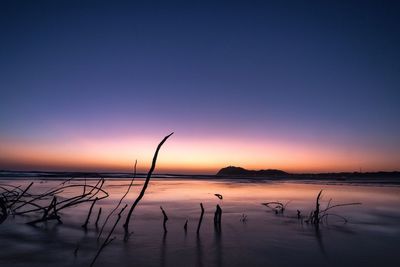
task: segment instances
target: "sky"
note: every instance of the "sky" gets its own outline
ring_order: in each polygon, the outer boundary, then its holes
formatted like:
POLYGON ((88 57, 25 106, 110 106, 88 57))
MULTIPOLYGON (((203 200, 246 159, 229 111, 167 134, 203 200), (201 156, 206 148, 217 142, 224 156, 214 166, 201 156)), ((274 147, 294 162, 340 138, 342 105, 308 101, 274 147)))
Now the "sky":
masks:
POLYGON ((149 165, 156 146, 165 135, 175 132, 160 151, 157 172, 213 174, 222 167, 233 165, 253 169, 280 169, 290 172, 308 172, 400 170, 400 8, 400 3, 395 1, 270 1, 0 1, 0 169, 15 170, 131 171, 133 163, 137 158, 139 171, 144 171, 149 165))

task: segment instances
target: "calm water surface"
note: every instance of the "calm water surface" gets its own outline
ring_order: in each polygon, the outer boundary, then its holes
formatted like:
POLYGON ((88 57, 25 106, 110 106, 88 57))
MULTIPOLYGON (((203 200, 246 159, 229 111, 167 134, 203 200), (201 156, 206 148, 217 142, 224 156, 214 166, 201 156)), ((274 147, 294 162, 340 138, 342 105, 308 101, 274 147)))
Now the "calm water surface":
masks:
MULTIPOLYGON (((129 228, 133 233, 128 241, 124 243, 122 224, 118 226, 115 234, 116 240, 104 250, 95 266, 296 266, 400 266, 400 187, 306 184, 291 182, 251 182, 200 180, 160 180, 151 181, 145 196, 135 211, 129 228), (317 230, 312 226, 302 222, 296 218, 296 209, 306 215, 314 208, 316 195, 323 188, 322 208, 331 199, 333 204, 361 201, 362 205, 337 208, 334 212, 347 218, 349 222, 345 223, 340 219, 332 217, 317 230), (260 203, 270 201, 290 202, 284 214, 279 216, 260 203), (214 230, 213 220, 216 204, 223 208, 221 232, 214 230), (200 234, 195 234, 200 213, 200 201, 204 204, 205 214, 200 234), (162 226, 162 216, 160 205, 164 208, 169 218, 167 224, 168 232, 164 233, 162 226), (215 192, 223 195, 223 201, 214 196, 215 192), (188 219, 188 231, 184 232, 183 225, 188 219), (243 214, 248 217, 244 223, 240 220, 243 214)), ((32 227, 23 223, 33 218, 9 218, 0 227, 0 266, 88 266, 95 254, 98 246, 96 240, 98 232, 91 223, 87 232, 81 228, 90 206, 85 204, 65 211, 62 215, 64 225, 58 225, 53 222, 32 227), (76 257, 73 251, 79 246, 76 257)), ((95 207, 95 216, 100 205, 104 215, 114 207, 125 192, 129 182, 128 180, 107 180, 105 188, 110 194, 109 198, 100 201, 95 207)), ((43 192, 61 182, 59 181, 35 181, 34 191, 43 192)), ((136 198, 143 182, 139 178, 126 199, 129 204, 136 198)), ((31 181, 25 180, 2 180, 3 184, 26 185, 31 181)), ((65 192, 59 197, 65 197, 78 192, 65 192)))

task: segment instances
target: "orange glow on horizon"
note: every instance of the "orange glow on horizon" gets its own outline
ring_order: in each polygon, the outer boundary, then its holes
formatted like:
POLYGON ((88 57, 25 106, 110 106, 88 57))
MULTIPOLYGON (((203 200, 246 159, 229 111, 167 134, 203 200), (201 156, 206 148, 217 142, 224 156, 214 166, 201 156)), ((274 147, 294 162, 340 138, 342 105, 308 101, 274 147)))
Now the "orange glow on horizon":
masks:
MULTIPOLYGON (((290 172, 319 172, 342 171, 358 171, 361 167, 363 171, 396 170, 398 159, 393 155, 386 153, 382 155, 366 150, 342 149, 327 145, 322 147, 316 143, 299 143, 288 141, 281 141, 269 142, 262 140, 254 139, 200 138, 178 137, 174 134, 164 145, 160 152, 156 172, 163 173, 188 173, 215 174, 220 168, 232 165, 239 166, 249 169, 264 169, 269 168, 280 169, 290 172)), ((138 159, 138 172, 144 172, 148 168, 155 149, 161 138, 143 136, 132 138, 104 138, 90 139, 78 138, 67 140, 63 142, 36 142, 28 141, 20 143, 15 140, 1 140, 0 155, 0 168, 5 168, 32 170, 115 171, 131 172, 134 159, 138 159)))

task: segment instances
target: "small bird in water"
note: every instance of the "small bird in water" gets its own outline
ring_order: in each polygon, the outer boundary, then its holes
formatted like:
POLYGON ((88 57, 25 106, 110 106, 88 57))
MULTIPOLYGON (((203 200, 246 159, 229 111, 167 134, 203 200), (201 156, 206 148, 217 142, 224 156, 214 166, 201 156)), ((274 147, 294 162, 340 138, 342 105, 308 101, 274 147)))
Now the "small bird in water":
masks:
POLYGON ((223 199, 223 196, 220 194, 213 194, 221 200, 223 199))

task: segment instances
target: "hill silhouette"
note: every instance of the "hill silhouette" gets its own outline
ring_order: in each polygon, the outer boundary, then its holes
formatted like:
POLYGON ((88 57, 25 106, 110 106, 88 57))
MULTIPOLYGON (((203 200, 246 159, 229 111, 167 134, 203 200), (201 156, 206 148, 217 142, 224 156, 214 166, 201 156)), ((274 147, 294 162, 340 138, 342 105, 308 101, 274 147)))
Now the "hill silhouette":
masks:
POLYGON ((241 167, 229 166, 224 168, 220 169, 216 175, 219 176, 237 176, 258 177, 262 177, 275 176, 288 175, 288 173, 284 171, 275 169, 257 170, 248 170, 241 167))

